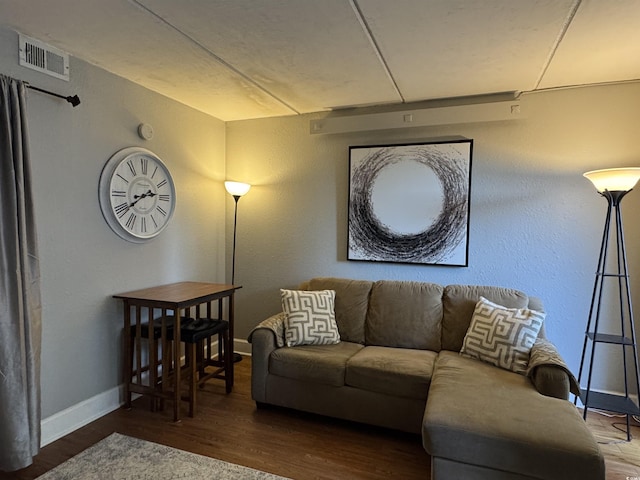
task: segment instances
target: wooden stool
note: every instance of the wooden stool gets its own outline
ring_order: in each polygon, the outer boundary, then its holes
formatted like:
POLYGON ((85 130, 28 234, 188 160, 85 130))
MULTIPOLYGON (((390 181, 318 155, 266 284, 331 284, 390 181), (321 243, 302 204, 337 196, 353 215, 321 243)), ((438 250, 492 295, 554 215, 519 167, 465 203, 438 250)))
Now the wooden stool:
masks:
POLYGON ((232 389, 232 377, 230 373, 232 367, 233 357, 229 334, 229 325, 227 321, 207 318, 203 318, 182 323, 180 331, 181 340, 185 345, 186 366, 188 367, 189 389, 189 416, 194 417, 196 406, 196 387, 213 378, 225 380, 226 393, 230 393, 232 389), (217 359, 212 358, 211 338, 218 334, 218 354, 217 359), (214 372, 206 373, 205 368, 209 366, 215 367, 214 372), (206 356, 204 352, 204 345, 206 339, 207 345, 206 356))
MULTIPOLYGON (((150 387, 159 388, 161 381, 159 370, 162 365, 162 360, 165 354, 171 359, 173 330, 174 326, 174 318, 171 316, 166 317, 166 339, 160 350, 161 356, 158 353, 158 341, 161 337, 162 331, 162 318, 153 319, 151 330, 148 323, 142 323, 138 325, 131 325, 130 345, 132 372, 134 377, 137 377, 137 383, 142 384, 142 375, 145 371, 149 373, 148 384, 150 387), (148 346, 147 350, 148 354, 148 360, 146 365, 143 365, 142 358, 142 339, 146 339, 148 346)), ((150 408, 153 412, 156 408, 157 402, 152 400, 150 408)), ((181 321, 191 322, 193 320, 184 318, 181 321)))

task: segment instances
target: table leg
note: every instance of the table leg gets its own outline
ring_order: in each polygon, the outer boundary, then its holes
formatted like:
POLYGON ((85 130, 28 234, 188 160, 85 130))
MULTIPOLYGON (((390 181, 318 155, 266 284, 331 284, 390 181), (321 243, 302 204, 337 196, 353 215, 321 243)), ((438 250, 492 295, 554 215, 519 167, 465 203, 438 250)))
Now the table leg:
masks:
POLYGON ((181 323, 180 319, 181 313, 178 309, 174 309, 174 351, 173 349, 174 356, 173 363, 174 361, 174 390, 173 394, 174 422, 179 421, 179 414, 181 397, 180 396, 180 379, 181 367, 180 362, 181 340, 181 323))
POLYGON ((230 370, 229 368, 230 379, 228 389, 230 393, 234 383, 234 368, 235 358, 233 349, 234 341, 234 293, 233 291, 229 297, 229 330, 228 328, 229 339, 228 343, 230 347, 227 354, 229 357, 224 360, 230 362, 230 370))
POLYGON ((124 404, 125 408, 130 409, 131 407, 131 395, 130 384, 133 374, 132 370, 131 357, 132 353, 131 346, 131 324, 130 307, 129 303, 125 301, 124 304, 124 357, 123 361, 124 389, 124 404))
POLYGON ((141 307, 136 304, 134 311, 134 320, 135 330, 134 341, 130 342, 134 345, 135 358, 132 357, 135 373, 136 371, 135 382, 138 386, 143 384, 142 377, 143 372, 142 359, 142 326, 141 307))
POLYGON ((185 344, 185 348, 186 360, 189 364, 190 373, 189 384, 189 416, 193 418, 196 407, 196 393, 198 373, 197 356, 197 349, 195 343, 190 343, 189 345, 185 344))

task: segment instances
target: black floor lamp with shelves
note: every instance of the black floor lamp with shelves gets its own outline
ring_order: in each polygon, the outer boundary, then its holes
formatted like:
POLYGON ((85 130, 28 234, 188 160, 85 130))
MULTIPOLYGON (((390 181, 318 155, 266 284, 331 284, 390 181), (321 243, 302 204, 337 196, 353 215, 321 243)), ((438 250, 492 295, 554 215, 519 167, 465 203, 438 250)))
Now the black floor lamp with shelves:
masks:
POLYGON ((600 195, 607 199, 607 210, 603 235, 583 347, 578 380, 581 386, 580 399, 584 407, 584 419, 589 408, 624 414, 626 416, 627 430, 627 441, 631 440, 630 425, 631 416, 640 415, 638 400, 640 392, 640 378, 638 366, 638 355, 627 260, 620 204, 623 197, 632 190, 640 178, 640 168, 614 168, 587 172, 583 175, 592 182, 600 195), (596 347, 601 344, 607 344, 619 347, 621 351, 624 380, 624 391, 617 393, 606 393, 592 390, 593 370, 596 354, 596 347), (603 332, 602 318, 610 315, 618 317, 619 324, 615 327, 613 321, 605 321, 604 327, 614 330, 603 332), (586 374, 586 387, 582 387, 582 382, 586 374), (608 295, 615 291, 615 297, 608 295))

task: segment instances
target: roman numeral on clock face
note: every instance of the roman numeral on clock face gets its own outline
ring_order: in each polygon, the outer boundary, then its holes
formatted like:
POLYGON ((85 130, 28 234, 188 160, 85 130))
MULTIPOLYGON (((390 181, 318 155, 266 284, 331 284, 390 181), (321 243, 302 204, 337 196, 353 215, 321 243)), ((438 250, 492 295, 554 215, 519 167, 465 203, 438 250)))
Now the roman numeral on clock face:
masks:
POLYGON ((133 230, 135 224, 137 219, 137 215, 136 214, 132 212, 128 218, 126 222, 126 227, 132 230, 133 230))
POLYGON ((137 175, 134 163, 133 164, 133 160, 128 160, 127 163, 131 172, 133 176, 135 176, 137 175))
POLYGON ((167 180, 165 179, 161 181, 161 182, 157 184, 157 188, 160 188, 167 184, 167 180))
POLYGON ((126 197, 126 193, 125 191, 117 190, 112 190, 111 195, 113 197, 126 197))
POLYGON ((159 200, 162 201, 169 201, 170 199, 170 195, 166 194, 160 194, 159 196, 159 200))
POLYGON ((148 158, 143 157, 142 156, 140 160, 141 162, 141 171, 143 175, 147 175, 148 165, 148 158))
POLYGON ((114 210, 116 214, 119 218, 122 218, 126 213, 129 209, 129 205, 127 201, 123 203, 119 204, 114 207, 114 210))

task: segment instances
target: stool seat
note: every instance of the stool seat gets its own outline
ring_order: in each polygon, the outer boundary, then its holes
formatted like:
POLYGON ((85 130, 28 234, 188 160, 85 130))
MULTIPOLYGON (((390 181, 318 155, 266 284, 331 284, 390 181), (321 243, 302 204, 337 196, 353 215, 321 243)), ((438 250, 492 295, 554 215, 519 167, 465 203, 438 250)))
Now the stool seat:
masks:
POLYGON ((216 335, 228 329, 228 321, 204 318, 195 320, 191 319, 187 319, 186 321, 181 321, 181 330, 180 328, 181 341, 187 343, 197 343, 214 335, 216 335))
MULTIPOLYGON (((160 338, 161 334, 162 318, 160 317, 153 320, 153 338, 160 338)), ((166 327, 168 334, 171 332, 171 336, 174 326, 174 316, 166 316, 166 327)), ((142 338, 149 338, 149 323, 145 322, 140 325, 142 338)), ((185 317, 181 317, 181 324, 184 323, 193 322, 194 320, 190 318, 185 317)), ((136 325, 131 325, 131 337, 134 338, 136 334, 136 325)))

